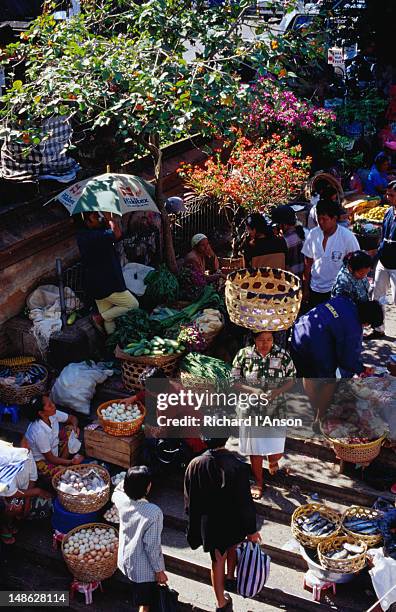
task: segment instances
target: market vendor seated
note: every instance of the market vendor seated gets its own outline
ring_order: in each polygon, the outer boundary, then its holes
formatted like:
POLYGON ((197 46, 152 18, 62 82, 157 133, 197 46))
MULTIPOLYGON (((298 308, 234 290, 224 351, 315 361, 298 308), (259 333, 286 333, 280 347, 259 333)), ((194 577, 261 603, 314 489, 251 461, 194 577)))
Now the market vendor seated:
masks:
POLYGON ((26 438, 23 438, 20 445, 22 449, 16 449, 10 444, 0 441, 0 452, 2 460, 2 465, 7 464, 7 455, 10 464, 15 462, 16 456, 16 452, 20 454, 20 461, 25 460, 23 467, 14 477, 0 494, 0 520, 1 524, 0 529, 0 540, 5 544, 11 544, 15 543, 15 535, 18 531, 16 524, 16 519, 22 519, 34 513, 36 506, 40 506, 41 512, 44 506, 50 511, 52 507, 51 501, 52 495, 48 491, 36 486, 38 475, 36 464, 26 438))
POLYGON ((219 268, 219 262, 217 257, 212 248, 206 235, 202 234, 197 234, 192 237, 191 242, 192 250, 184 257, 184 266, 189 267, 205 276, 208 283, 215 281, 222 276, 222 274, 219 268))
POLYGON ((39 475, 48 480, 52 479, 62 466, 81 464, 85 457, 78 453, 72 458, 69 449, 69 439, 73 431, 77 437, 79 434, 78 421, 76 417, 56 409, 55 405, 47 395, 33 397, 28 407, 28 417, 31 422, 26 432, 25 436, 31 449, 39 475), (60 429, 60 422, 65 426, 60 429))

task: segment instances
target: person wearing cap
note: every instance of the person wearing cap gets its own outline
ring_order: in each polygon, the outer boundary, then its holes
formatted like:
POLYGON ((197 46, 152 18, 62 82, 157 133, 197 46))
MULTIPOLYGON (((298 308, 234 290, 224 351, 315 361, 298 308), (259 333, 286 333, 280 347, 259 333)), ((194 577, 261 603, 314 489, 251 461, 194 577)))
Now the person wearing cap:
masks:
POLYGON ((167 213, 170 214, 177 214, 181 212, 185 211, 184 199, 174 196, 168 198, 165 203, 165 208, 167 213))
POLYGON ((191 246, 192 250, 187 254, 184 260, 184 266, 192 268, 196 270, 200 273, 206 276, 207 283, 217 280, 221 274, 219 267, 219 262, 217 257, 212 248, 206 235, 199 233, 193 236, 191 240, 191 246))
POLYGON ((258 267, 253 264, 253 259, 266 255, 272 255, 282 253, 286 256, 288 250, 286 242, 283 238, 275 236, 273 230, 262 214, 258 213, 251 213, 246 220, 246 227, 248 236, 243 247, 244 258, 246 267, 258 267))
POLYGON ((303 280, 303 300, 312 308, 331 298, 331 291, 338 273, 342 266, 344 258, 350 253, 360 249, 358 241, 352 232, 338 224, 339 210, 338 204, 329 200, 320 200, 317 205, 317 211, 319 226, 311 230, 301 251, 305 257, 303 280))
POLYGON ((366 194, 373 196, 384 196, 389 182, 388 172, 390 168, 390 159, 385 153, 381 152, 375 157, 374 162, 370 170, 365 187, 366 194))
POLYGON ((272 221, 280 227, 283 237, 286 242, 288 250, 286 256, 286 269, 302 279, 304 268, 304 255, 301 253, 305 238, 304 228, 300 225, 297 225, 297 219, 294 211, 289 205, 283 205, 277 207, 272 214, 272 221))

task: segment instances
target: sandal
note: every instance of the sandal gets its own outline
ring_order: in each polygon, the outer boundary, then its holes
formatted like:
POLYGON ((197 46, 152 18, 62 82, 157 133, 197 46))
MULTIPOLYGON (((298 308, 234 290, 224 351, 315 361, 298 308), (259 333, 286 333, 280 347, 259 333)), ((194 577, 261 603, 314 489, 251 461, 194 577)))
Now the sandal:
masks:
POLYGON ((231 598, 227 593, 225 596, 226 601, 227 600, 225 605, 221 607, 216 607, 216 612, 232 612, 233 608, 233 603, 231 598))
POLYGON ((1 533, 0 536, 0 538, 3 543, 3 544, 10 545, 14 544, 16 541, 16 540, 11 533, 1 533))
POLYGON ((262 498, 263 492, 263 488, 257 485, 253 485, 251 488, 251 493, 252 497, 254 500, 258 500, 262 498))
POLYGON ((279 471, 279 462, 277 461, 273 462, 269 462, 268 470, 270 475, 273 476, 279 471))

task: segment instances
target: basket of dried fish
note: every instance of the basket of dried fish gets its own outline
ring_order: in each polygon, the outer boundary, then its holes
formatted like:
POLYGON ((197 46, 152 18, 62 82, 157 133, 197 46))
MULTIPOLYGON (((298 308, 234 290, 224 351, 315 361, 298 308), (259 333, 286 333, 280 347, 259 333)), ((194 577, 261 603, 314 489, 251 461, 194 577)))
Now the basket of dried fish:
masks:
POLYGON ((291 522, 291 528, 293 536, 304 546, 311 548, 316 548, 318 544, 329 539, 337 535, 341 528, 341 516, 335 511, 322 504, 316 504, 314 503, 301 506, 294 511, 291 522))
POLYGON ((367 544, 361 540, 351 535, 342 535, 331 539, 318 545, 318 555, 321 565, 327 569, 342 573, 356 573, 363 569, 366 563, 367 544))
POLYGON ((379 525, 379 521, 382 517, 382 513, 375 509, 358 506, 352 506, 346 510, 342 516, 342 529, 348 534, 358 538, 366 543, 369 548, 376 545, 382 540, 382 536, 379 525))

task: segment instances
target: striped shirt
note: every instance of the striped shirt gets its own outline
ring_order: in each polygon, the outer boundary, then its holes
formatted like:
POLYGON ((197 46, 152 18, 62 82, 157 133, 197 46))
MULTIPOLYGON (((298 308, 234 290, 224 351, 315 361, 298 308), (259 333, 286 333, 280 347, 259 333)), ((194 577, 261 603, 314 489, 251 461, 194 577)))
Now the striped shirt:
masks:
POLYGON ((112 499, 118 510, 120 519, 119 532, 118 566, 125 576, 134 582, 140 583, 145 582, 155 582, 155 572, 164 571, 165 567, 161 546, 161 536, 163 524, 163 515, 160 508, 144 499, 132 500, 123 492, 123 481, 116 488, 113 494, 112 499))

